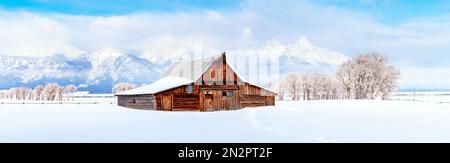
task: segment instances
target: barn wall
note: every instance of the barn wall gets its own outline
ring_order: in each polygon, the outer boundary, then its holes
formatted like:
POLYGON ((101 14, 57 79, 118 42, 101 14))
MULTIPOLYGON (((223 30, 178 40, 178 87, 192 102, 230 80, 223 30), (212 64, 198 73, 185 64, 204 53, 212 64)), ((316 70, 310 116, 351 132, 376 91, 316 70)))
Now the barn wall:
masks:
POLYGON ((266 100, 265 96, 253 95, 241 95, 240 97, 241 106, 242 108, 249 107, 255 107, 266 106, 266 100))
POLYGON ((265 96, 265 102, 266 106, 275 106, 275 96, 265 96))
POLYGON ((187 86, 184 86, 180 87, 165 91, 157 94, 156 97, 156 103, 157 107, 155 107, 159 110, 188 110, 186 111, 195 110, 199 110, 200 108, 200 103, 199 92, 198 88, 193 88, 193 92, 190 94, 187 93, 187 86), (166 108, 162 108, 164 103, 171 103, 172 105, 171 109, 166 108), (162 97, 165 95, 168 97, 167 95, 171 95, 171 99, 166 99, 162 97), (166 100, 171 100, 169 101, 166 100))
POLYGON ((156 110, 156 103, 155 96, 151 95, 133 95, 129 96, 118 96, 118 105, 130 108, 139 109, 152 110, 156 110))
POLYGON ((199 95, 191 94, 174 94, 173 99, 173 110, 198 110, 200 109, 199 100, 199 95))
POLYGON ((240 93, 243 94, 248 95, 252 95, 269 96, 276 96, 276 94, 259 87, 246 83, 240 86, 240 93))

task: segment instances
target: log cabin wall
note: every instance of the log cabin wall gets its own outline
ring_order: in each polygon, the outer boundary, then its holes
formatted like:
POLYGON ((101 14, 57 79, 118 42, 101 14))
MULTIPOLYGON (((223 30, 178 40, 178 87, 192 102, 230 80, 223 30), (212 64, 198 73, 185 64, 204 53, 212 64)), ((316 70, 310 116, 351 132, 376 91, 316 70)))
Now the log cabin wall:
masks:
POLYGON ((245 83, 246 84, 240 86, 241 102, 241 106, 244 107, 250 107, 269 106, 274 106, 275 104, 275 96, 276 94, 259 87, 245 83))
POLYGON ((276 94, 272 92, 266 90, 257 86, 251 85, 248 83, 246 83, 240 86, 240 93, 243 94, 248 95, 252 95, 269 96, 276 96, 276 94))
POLYGON ((240 103, 240 98, 238 89, 232 89, 233 87, 231 87, 227 89, 221 89, 215 88, 214 90, 212 86, 209 86, 201 90, 201 92, 199 96, 200 98, 200 110, 203 111, 209 111, 230 110, 234 110, 239 109, 241 108, 240 103))
POLYGON ((241 105, 241 107, 245 108, 246 107, 255 107, 266 106, 265 97, 266 96, 254 95, 241 95, 241 101, 240 99, 241 105))
POLYGON ((194 94, 174 94, 173 99, 173 110, 182 110, 191 111, 200 110, 199 100, 199 96, 194 94))
POLYGON ((275 96, 265 96, 265 100, 266 104, 264 105, 269 106, 275 106, 275 96))
POLYGON ((157 110, 173 111, 182 110, 190 111, 191 110, 200 110, 200 104, 199 91, 198 86, 190 85, 188 86, 184 86, 172 89, 156 94, 156 105, 157 110), (167 108, 167 106, 170 102, 170 108, 167 108), (170 94, 170 99, 169 97, 170 94))
POLYGON ((127 96, 118 96, 118 105, 130 108, 139 109, 152 110, 156 110, 156 101, 155 96, 151 95, 131 95, 127 96))

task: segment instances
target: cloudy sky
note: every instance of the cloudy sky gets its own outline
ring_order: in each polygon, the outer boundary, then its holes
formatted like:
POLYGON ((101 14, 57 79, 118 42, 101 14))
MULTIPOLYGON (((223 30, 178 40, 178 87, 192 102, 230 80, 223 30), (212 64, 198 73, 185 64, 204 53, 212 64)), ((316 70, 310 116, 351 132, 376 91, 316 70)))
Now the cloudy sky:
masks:
POLYGON ((107 48, 113 48, 147 56, 157 56, 167 54, 186 47, 199 46, 206 49, 224 50, 262 47, 270 41, 285 43, 292 42, 302 37, 306 37, 315 45, 350 56, 375 51, 385 54, 402 70, 402 88, 450 88, 450 2, 446 0, 305 0, 171 0, 164 1, 156 0, 79 0, 75 1, 57 0, 0 0, 0 55, 19 55, 46 56, 56 54, 65 54, 71 56, 107 48))

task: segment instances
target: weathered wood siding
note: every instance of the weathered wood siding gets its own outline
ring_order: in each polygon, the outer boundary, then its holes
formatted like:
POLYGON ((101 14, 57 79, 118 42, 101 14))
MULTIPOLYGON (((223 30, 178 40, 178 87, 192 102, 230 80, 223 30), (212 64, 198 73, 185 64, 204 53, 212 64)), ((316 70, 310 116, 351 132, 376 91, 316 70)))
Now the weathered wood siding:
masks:
POLYGON ((275 93, 269 91, 259 87, 245 83, 245 84, 240 86, 241 102, 241 107, 251 107, 270 106, 274 106, 275 104, 275 93))
POLYGON ((199 82, 204 84, 205 85, 237 85, 238 80, 239 80, 237 75, 228 65, 225 58, 222 58, 214 63, 211 67, 208 68, 202 76, 199 82))
POLYGON ((242 108, 249 107, 255 107, 266 106, 266 100, 265 96, 253 95, 241 95, 240 98, 241 106, 242 108))
POLYGON ((202 85, 201 84, 200 89, 201 90, 199 95, 200 99, 200 110, 205 111, 229 110, 231 110, 240 109, 239 88, 239 86, 235 85, 202 85))
POLYGON ((174 94, 173 99, 173 110, 191 110, 191 111, 200 109, 199 100, 199 96, 194 94, 174 94))
POLYGON ((156 110, 156 103, 155 96, 151 95, 132 95, 128 96, 118 96, 118 105, 130 108, 138 109, 155 110, 156 110))
POLYGON ((275 96, 265 96, 266 106, 275 106, 275 96))
POLYGON ((251 85, 248 83, 244 83, 246 84, 240 85, 240 93, 246 95, 252 95, 269 96, 276 96, 276 94, 272 92, 266 90, 257 86, 251 85))
POLYGON ((189 111, 194 110, 200 110, 200 101, 198 92, 199 92, 198 87, 193 86, 192 89, 193 89, 192 93, 188 93, 187 90, 187 86, 184 86, 172 89, 157 94, 156 97, 156 103, 157 107, 155 107, 159 110, 163 110, 167 111, 170 110, 174 111, 181 110, 185 110, 189 111), (167 107, 170 102, 171 106, 170 108, 167 107))

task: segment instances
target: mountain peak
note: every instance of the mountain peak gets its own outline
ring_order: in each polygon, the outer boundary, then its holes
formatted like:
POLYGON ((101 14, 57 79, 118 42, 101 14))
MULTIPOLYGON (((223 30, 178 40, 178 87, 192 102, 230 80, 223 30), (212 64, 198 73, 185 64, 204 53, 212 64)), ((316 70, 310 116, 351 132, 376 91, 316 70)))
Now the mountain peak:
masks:
POLYGON ((305 37, 301 37, 301 38, 294 42, 293 45, 302 47, 310 49, 314 47, 309 40, 305 37))

